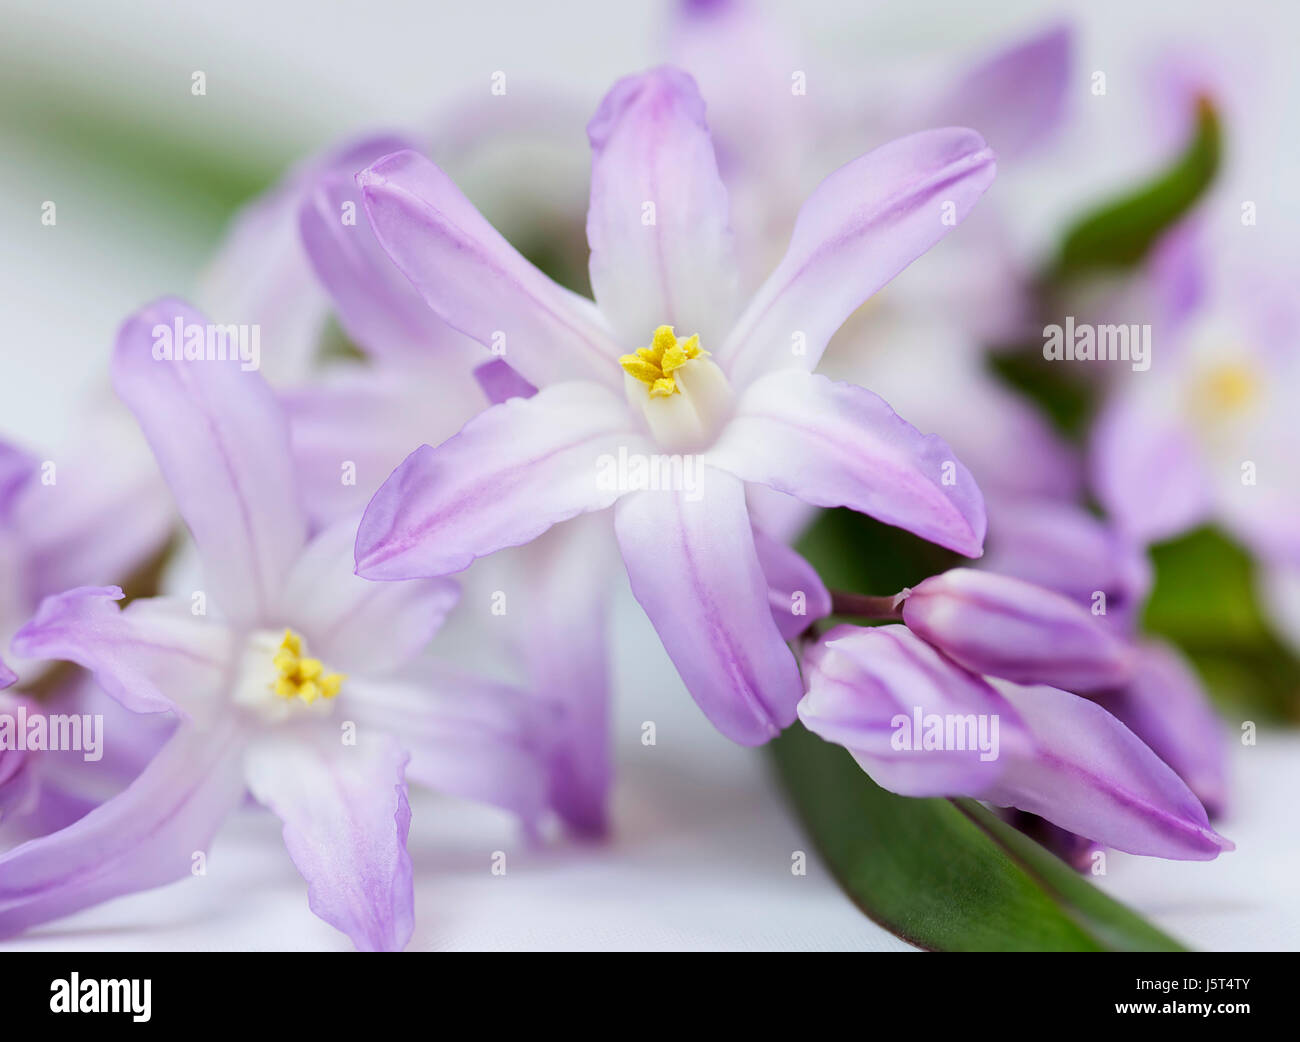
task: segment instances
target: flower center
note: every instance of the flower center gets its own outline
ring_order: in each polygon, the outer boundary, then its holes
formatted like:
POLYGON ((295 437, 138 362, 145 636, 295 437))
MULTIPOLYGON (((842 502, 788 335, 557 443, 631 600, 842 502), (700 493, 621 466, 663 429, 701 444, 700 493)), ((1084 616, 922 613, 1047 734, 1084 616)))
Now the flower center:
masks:
POLYGON ((309 705, 322 697, 328 699, 337 696, 346 675, 326 671, 320 659, 304 657, 301 637, 290 629, 286 629, 282 640, 272 659, 277 675, 270 686, 276 695, 285 699, 297 698, 309 705))
POLYGON ((1193 387, 1193 403, 1197 412, 1206 420, 1220 420, 1230 418, 1246 410, 1258 397, 1261 387, 1258 375, 1252 367, 1239 362, 1218 364, 1202 375, 1193 387))
POLYGON ((715 435, 730 412, 732 396, 727 377, 700 346, 698 334, 683 339, 677 336, 672 326, 661 325, 655 329, 650 346, 620 357, 619 362, 625 373, 625 389, 629 403, 644 415, 651 432, 660 446, 671 452, 696 451, 706 446, 715 435))
POLYGON ((673 326, 661 325, 654 331, 651 347, 638 349, 635 353, 621 356, 619 362, 624 371, 647 386, 651 398, 664 397, 680 393, 674 374, 685 366, 688 361, 702 357, 708 358, 709 352, 700 349, 698 333, 686 339, 677 338, 673 326))

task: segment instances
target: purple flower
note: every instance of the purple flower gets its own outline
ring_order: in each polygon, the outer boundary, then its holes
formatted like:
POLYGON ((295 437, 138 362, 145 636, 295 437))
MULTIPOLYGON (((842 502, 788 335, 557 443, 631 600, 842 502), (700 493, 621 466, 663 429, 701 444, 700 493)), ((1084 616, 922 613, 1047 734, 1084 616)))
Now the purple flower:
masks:
POLYGON ((980 570, 956 568, 927 579, 908 592, 901 611, 906 627, 969 670, 1025 684, 1046 684, 1076 692, 1113 688, 1129 680, 1133 668, 1127 644, 1081 606, 1065 596, 1025 581, 980 570))
POLYGON ((1047 499, 1023 499, 991 508, 988 552, 979 565, 991 572, 1021 579, 1063 594, 1126 636, 1133 635, 1152 582, 1151 569, 1143 548, 1112 525, 1073 503, 1047 499))
MULTIPOLYGON (((444 441, 489 404, 537 392, 502 359, 484 362, 482 346, 443 323, 395 267, 366 221, 343 221, 341 214, 363 214, 361 195, 352 175, 328 167, 302 183, 299 223, 307 258, 333 303, 341 325, 369 357, 369 364, 336 365, 326 376, 281 394, 290 422, 295 462, 313 528, 356 516, 415 443, 444 441)), ((508 592, 511 610, 505 618, 493 618, 494 657, 501 658, 503 641, 510 660, 520 665, 519 683, 555 709, 550 803, 565 822, 582 836, 603 834, 611 772, 608 730, 608 684, 604 622, 609 585, 605 547, 613 538, 576 520, 557 527, 526 550, 507 555, 490 577, 465 576, 467 593, 482 591, 483 606, 495 591, 508 592)), ((476 643, 471 631, 457 643, 476 643)))
POLYGON ((1252 236, 1249 254, 1235 241, 1210 252, 1193 226, 1170 232, 1148 264, 1143 287, 1152 322, 1153 354, 1149 371, 1121 371, 1091 435, 1091 478, 1099 499, 1120 529, 1142 544, 1168 539, 1207 521, 1219 521, 1259 555, 1285 567, 1300 564, 1300 468, 1293 447, 1294 405, 1300 395, 1300 312, 1294 293, 1295 272, 1300 268, 1292 249, 1279 249, 1252 236))
POLYGON ((632 586, 692 694, 716 727, 740 743, 762 744, 790 722, 802 690, 793 657, 767 607, 767 589, 746 504, 745 482, 766 485, 819 506, 850 506, 970 556, 980 553, 985 522, 980 491, 941 439, 922 436, 872 393, 812 373, 831 335, 857 306, 963 218, 994 176, 993 156, 976 133, 958 128, 920 133, 868 153, 828 177, 804 205, 784 259, 743 310, 732 307, 736 277, 723 188, 694 82, 678 70, 663 68, 616 83, 588 127, 594 153, 588 231, 592 282, 600 308, 554 285, 509 246, 436 166, 411 151, 387 157, 359 175, 368 214, 380 242, 442 320, 503 355, 539 393, 490 407, 439 448, 420 447, 396 470, 368 506, 356 539, 357 574, 380 580, 447 575, 500 548, 526 543, 559 521, 616 504, 615 530, 632 586), (656 489, 647 474, 671 463, 666 480, 656 489))
POLYGON ((351 574, 352 522, 332 525, 310 541, 290 454, 288 423, 261 376, 227 363, 155 361, 150 330, 179 318, 202 325, 202 316, 177 301, 162 301, 132 316, 119 333, 112 369, 115 388, 138 418, 204 562, 205 588, 186 600, 158 597, 117 608, 120 589, 83 587, 47 599, 13 642, 22 655, 69 659, 91 670, 107 692, 136 713, 174 713, 182 719, 171 738, 130 786, 67 828, 0 856, 0 932, 9 933, 116 896, 182 878, 246 789, 283 820, 285 845, 305 879, 312 910, 367 949, 401 949, 413 929, 407 778, 499 803, 531 821, 543 810, 547 787, 546 722, 525 693, 460 676, 432 677, 412 664, 457 599, 455 583, 438 579, 379 587, 351 574))
POLYGON ((337 172, 349 177, 378 157, 407 146, 407 138, 385 132, 344 141, 300 163, 276 185, 236 214, 223 243, 201 278, 196 300, 218 321, 257 324, 260 328, 262 341, 268 349, 262 361, 263 373, 273 382, 299 378, 310 368, 332 305, 309 264, 299 226, 299 213, 305 193, 324 176, 337 172))
MULTIPOLYGON (((77 433, 44 458, 0 441, 0 648, 9 646, 9 640, 45 596, 92 581, 123 581, 163 547, 174 525, 174 511, 143 440, 122 407, 93 403, 80 416, 77 433)), ((30 682, 43 667, 16 658, 9 661, 24 682, 30 682)))
MULTIPOLYGON (((709 102, 709 118, 736 224, 744 286, 763 278, 784 249, 786 233, 808 188, 807 175, 871 142, 883 142, 921 126, 969 126, 981 134, 999 155, 999 178, 1012 177, 1062 124, 1071 80, 1073 33, 1059 24, 1041 29, 951 73, 910 60, 907 77, 877 65, 836 75, 838 91, 827 91, 824 55, 800 56, 799 32, 753 2, 680 9, 670 48, 675 60, 698 79, 709 102), (846 84, 852 100, 839 109, 832 99, 846 84)), ((872 388, 920 430, 938 434, 960 454, 989 504, 1028 496, 1073 498, 1081 487, 1081 462, 1041 414, 987 370, 984 346, 1031 335, 1033 269, 994 198, 982 202, 958 236, 947 239, 849 321, 828 350, 820 371, 834 379, 872 388)))
POLYGON ((1178 775, 1111 714, 1087 699, 1047 686, 1028 687, 981 677, 962 668, 901 625, 873 628, 835 627, 806 656, 807 695, 799 705, 799 718, 815 733, 846 748, 879 785, 905 796, 966 796, 1035 814, 1071 832, 1126 852, 1184 860, 1209 860, 1233 846, 1210 828, 1204 809, 1178 775))

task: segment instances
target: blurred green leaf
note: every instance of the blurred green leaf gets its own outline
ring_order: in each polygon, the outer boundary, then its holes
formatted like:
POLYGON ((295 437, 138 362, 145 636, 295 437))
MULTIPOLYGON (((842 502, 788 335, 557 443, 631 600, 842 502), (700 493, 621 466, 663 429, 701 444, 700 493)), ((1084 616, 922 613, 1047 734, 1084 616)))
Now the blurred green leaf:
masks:
POLYGON ((843 749, 825 742, 796 723, 770 745, 779 776, 814 843, 844 890, 865 914, 897 936, 925 948, 953 951, 1181 951, 1179 944, 1088 883, 1071 868, 973 800, 905 799, 876 786, 843 749))
POLYGON ((1086 432, 1095 410, 1098 388, 1095 383, 1079 379, 1075 369, 1044 359, 1041 340, 1030 344, 1002 350, 988 354, 987 365, 1005 383, 1027 397, 1048 417, 1059 432, 1071 440, 1080 440, 1086 432))
POLYGON ((1101 206, 1077 222, 1065 236, 1051 279, 1056 282, 1090 272, 1130 268, 1141 260, 1158 237, 1188 211, 1210 185, 1218 169, 1221 156, 1221 131, 1218 116, 1208 98, 1198 100, 1194 135, 1184 151, 1169 168, 1135 190, 1101 206))
POLYGON ((841 508, 822 512, 800 542, 800 551, 816 568, 828 587, 855 593, 885 595, 918 583, 927 577, 955 566, 966 559, 900 529, 889 526, 848 509, 841 508))
POLYGON ((1300 660, 1278 639, 1256 599, 1256 564, 1251 555, 1216 528, 1205 527, 1152 549, 1155 583, 1144 617, 1144 628, 1177 643, 1193 661, 1219 705, 1234 714, 1247 712, 1273 722, 1300 723, 1300 660))

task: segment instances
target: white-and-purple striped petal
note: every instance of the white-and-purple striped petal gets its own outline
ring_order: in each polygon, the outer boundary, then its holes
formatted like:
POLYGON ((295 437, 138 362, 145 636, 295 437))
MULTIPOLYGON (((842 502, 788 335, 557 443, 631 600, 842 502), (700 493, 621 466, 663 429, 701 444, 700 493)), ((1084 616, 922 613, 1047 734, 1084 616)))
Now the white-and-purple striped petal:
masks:
POLYGON ((973 478, 942 438, 922 434, 895 413, 881 398, 863 388, 794 369, 769 374, 749 387, 737 403, 736 413, 706 457, 706 461, 743 479, 764 484, 818 507, 849 507, 973 558, 981 553, 986 524, 983 498, 973 478))

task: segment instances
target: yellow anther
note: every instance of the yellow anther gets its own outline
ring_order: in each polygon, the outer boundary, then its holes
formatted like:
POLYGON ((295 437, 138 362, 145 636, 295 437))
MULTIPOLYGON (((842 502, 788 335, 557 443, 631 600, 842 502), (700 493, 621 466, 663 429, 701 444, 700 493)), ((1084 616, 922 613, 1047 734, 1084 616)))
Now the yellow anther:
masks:
POLYGON ((297 697, 307 704, 312 704, 318 697, 333 698, 338 694, 346 675, 335 673, 327 673, 320 659, 302 657, 302 642, 300 637, 291 630, 286 629, 284 637, 272 660, 278 674, 271 686, 276 695, 287 699, 297 697))
POLYGON ((689 361, 701 357, 707 357, 709 353, 700 349, 698 334, 686 339, 679 339, 671 326, 661 325, 654 331, 651 347, 638 349, 635 353, 622 356, 618 361, 625 372, 646 385, 651 398, 667 397, 680 391, 672 374, 689 361))

